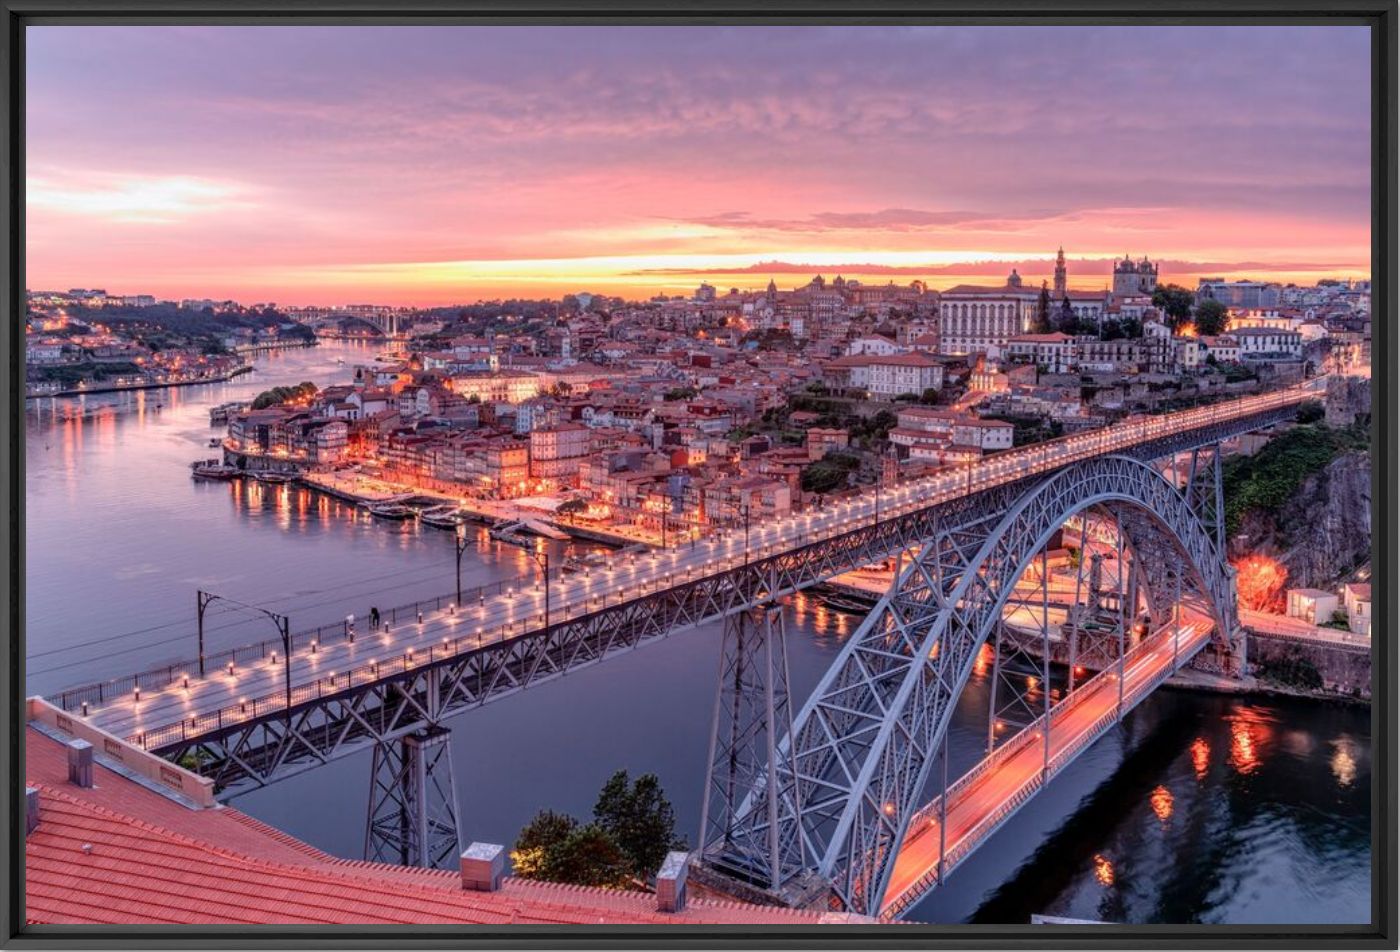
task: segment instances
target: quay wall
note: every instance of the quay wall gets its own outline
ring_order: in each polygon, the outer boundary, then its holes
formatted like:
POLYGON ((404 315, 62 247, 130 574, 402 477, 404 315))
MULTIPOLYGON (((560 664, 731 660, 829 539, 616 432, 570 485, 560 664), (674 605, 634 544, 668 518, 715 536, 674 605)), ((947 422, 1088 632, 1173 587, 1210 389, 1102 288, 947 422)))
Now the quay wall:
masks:
POLYGON ((1370 700, 1372 688, 1372 666, 1371 651, 1365 646, 1304 640, 1251 631, 1249 635, 1249 661, 1252 672, 1263 682, 1280 682, 1286 687, 1299 687, 1288 682, 1301 669, 1305 670, 1309 665, 1321 677, 1322 687, 1305 691, 1310 695, 1322 697, 1341 697, 1370 700))

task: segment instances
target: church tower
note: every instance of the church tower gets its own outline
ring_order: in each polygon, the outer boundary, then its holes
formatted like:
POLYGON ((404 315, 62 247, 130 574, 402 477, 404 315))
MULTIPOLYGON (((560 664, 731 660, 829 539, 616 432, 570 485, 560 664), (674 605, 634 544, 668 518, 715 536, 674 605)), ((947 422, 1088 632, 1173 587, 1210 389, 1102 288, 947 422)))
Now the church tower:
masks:
POLYGON ((1061 246, 1058 251, 1054 276, 1054 292, 1056 296, 1061 298, 1065 297, 1067 289, 1067 272, 1063 247, 1061 246))

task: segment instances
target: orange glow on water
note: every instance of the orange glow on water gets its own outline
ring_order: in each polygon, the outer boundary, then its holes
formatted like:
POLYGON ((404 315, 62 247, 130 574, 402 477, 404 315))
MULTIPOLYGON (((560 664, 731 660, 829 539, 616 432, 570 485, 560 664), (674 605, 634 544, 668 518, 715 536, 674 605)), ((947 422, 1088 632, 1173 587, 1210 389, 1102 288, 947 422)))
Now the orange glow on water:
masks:
POLYGON ((1096 854, 1093 858, 1095 878, 1100 885, 1107 887, 1112 886, 1115 880, 1115 874, 1112 862, 1101 854, 1096 854))
POLYGON ((1349 738, 1343 738, 1334 742, 1334 753, 1330 760, 1329 765, 1339 785, 1343 787, 1349 787, 1355 780, 1357 771, 1355 743, 1349 738))
POLYGON ((1233 563, 1237 576, 1237 591, 1241 606, 1252 610, 1281 612, 1285 606, 1284 593, 1288 578, 1287 570, 1280 562, 1266 555, 1252 554, 1233 563))
POLYGON ((974 662, 974 674, 981 676, 985 675, 994 658, 994 652, 990 644, 984 643, 979 650, 978 654, 974 662))
POLYGON ((1255 747, 1255 741, 1248 725, 1236 724, 1231 730, 1231 762, 1241 774, 1248 775, 1256 769, 1258 764, 1258 759, 1255 747))
POLYGON ((1210 755, 1210 745, 1204 738, 1198 737, 1191 743, 1190 753, 1195 774, 1198 780, 1203 779, 1209 769, 1210 755))
POLYGON ((1271 730, 1264 718, 1255 710, 1247 708, 1242 710, 1230 719, 1231 742, 1230 763, 1241 775, 1247 776, 1255 772, 1261 764, 1263 748, 1270 737, 1271 730))
POLYGON ((1165 822, 1173 815, 1174 799, 1169 789, 1159 784, 1153 791, 1150 797, 1150 804, 1154 813, 1160 821, 1165 822))

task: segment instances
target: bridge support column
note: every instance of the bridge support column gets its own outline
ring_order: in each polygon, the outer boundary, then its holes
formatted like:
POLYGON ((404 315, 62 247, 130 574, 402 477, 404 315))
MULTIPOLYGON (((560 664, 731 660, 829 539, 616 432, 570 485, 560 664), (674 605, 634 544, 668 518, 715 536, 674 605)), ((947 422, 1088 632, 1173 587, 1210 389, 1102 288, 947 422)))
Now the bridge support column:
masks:
POLYGON ((798 810, 788 751, 779 749, 779 741, 790 733, 792 721, 783 617, 780 608, 769 606, 748 609, 726 617, 702 808, 699 863, 705 884, 756 901, 802 904, 801 898, 779 894, 787 883, 800 875, 804 865, 801 843, 794 838, 785 842, 780 832, 793 826, 780 822, 780 815, 790 816, 798 810))
POLYGON ((409 866, 439 868, 459 856, 456 795, 449 730, 436 724, 396 739, 377 743, 374 748, 365 851, 366 860, 409 866))

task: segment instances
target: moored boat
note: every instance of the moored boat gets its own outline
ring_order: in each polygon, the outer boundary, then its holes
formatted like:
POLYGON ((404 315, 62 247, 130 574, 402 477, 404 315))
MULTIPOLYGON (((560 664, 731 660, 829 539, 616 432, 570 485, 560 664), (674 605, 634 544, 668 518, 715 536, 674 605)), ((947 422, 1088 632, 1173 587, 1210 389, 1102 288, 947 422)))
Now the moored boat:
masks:
POLYGON ((848 614, 865 615, 869 613, 875 604, 874 600, 867 601, 857 596, 833 593, 821 596, 821 603, 830 609, 848 614))
POLYGON ((522 525, 519 521, 512 520, 501 523, 490 529, 488 534, 493 539, 502 542, 527 548, 533 547, 534 543, 530 538, 520 533, 522 525))
POLYGON ((283 484, 292 482, 295 478, 293 474, 277 472, 260 472, 254 474, 254 478, 261 482, 272 484, 283 484))
POLYGON ((453 530, 466 521, 457 506, 443 505, 424 509, 419 514, 419 521, 432 527, 453 530))
POLYGON ((590 552, 584 554, 570 557, 563 563, 562 570, 567 573, 574 573, 583 572, 593 568, 602 569, 606 568, 609 560, 608 555, 602 552, 590 552))
POLYGON ((239 475, 240 471, 235 467, 224 463, 218 459, 197 460, 191 464, 192 476, 199 479, 222 480, 231 479, 239 475))
POLYGON ((376 517, 391 520, 404 520, 412 517, 415 513, 411 508, 401 503, 380 503, 368 506, 369 513, 376 517))

